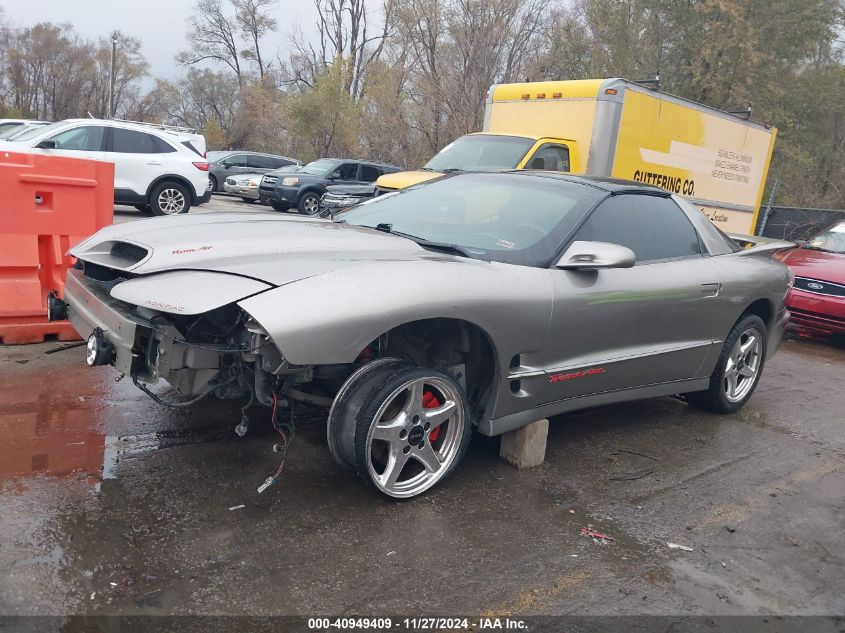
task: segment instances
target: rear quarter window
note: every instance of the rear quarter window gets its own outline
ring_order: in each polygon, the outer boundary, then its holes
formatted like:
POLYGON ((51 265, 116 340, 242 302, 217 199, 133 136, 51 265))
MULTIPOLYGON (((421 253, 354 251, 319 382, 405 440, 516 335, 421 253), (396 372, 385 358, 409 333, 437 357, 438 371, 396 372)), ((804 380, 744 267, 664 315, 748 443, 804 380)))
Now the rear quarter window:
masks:
POLYGON ((133 130, 128 130, 120 128, 113 128, 112 145, 112 151, 119 153, 134 153, 149 154, 162 152, 160 142, 158 138, 149 134, 133 130))

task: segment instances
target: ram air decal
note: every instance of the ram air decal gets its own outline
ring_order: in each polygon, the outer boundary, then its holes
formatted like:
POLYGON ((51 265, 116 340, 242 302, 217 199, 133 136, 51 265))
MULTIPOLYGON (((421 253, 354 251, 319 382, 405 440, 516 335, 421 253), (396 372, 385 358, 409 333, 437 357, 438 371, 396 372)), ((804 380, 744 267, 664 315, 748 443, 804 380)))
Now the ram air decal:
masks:
POLYGON ((171 250, 171 255, 178 255, 198 252, 202 252, 210 250, 214 247, 210 245, 205 245, 203 246, 194 248, 178 249, 171 250))
POLYGON ((550 383, 555 384, 555 383, 567 381, 588 376, 592 376, 605 373, 605 369, 601 367, 596 367, 574 372, 559 373, 551 375, 549 378, 550 383))

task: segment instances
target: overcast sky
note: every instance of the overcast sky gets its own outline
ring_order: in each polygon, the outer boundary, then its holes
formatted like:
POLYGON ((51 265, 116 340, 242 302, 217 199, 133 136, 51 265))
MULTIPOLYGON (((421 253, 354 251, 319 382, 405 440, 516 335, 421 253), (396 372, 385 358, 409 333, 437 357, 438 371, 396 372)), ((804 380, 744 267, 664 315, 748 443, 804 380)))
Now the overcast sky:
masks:
MULTIPOLYGON (((173 57, 187 46, 185 35, 194 0, 0 0, 7 20, 15 26, 29 26, 42 21, 71 23, 79 34, 90 39, 108 35, 114 29, 141 39, 144 54, 151 66, 151 74, 170 78, 180 72, 173 57)), ((264 47, 270 57, 275 57, 275 49, 288 50, 287 36, 297 24, 307 34, 313 34, 316 15, 312 0, 280 0, 274 14, 279 24, 279 32, 267 38, 264 47)))

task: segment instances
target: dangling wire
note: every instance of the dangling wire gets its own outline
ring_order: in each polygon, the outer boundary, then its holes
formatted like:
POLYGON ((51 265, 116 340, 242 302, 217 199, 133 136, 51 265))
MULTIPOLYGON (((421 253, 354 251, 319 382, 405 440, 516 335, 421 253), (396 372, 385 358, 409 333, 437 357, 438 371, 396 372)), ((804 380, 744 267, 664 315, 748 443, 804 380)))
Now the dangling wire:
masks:
POLYGON ((272 425, 281 438, 282 442, 274 447, 274 451, 282 452, 282 460, 276 472, 272 476, 267 478, 263 484, 258 489, 259 494, 270 486, 276 483, 282 472, 285 464, 288 451, 295 437, 295 431, 293 405, 289 405, 291 410, 289 423, 279 422, 277 417, 279 405, 277 396, 274 392, 272 395, 273 403, 271 418, 272 425))

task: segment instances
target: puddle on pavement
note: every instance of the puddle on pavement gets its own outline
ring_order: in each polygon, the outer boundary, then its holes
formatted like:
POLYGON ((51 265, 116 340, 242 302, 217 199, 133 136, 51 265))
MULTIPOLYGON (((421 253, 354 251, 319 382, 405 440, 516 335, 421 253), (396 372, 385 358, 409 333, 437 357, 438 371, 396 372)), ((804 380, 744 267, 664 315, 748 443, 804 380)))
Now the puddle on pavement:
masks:
MULTIPOLYGON (((0 484, 12 482, 23 484, 29 479, 42 477, 69 478, 85 481, 97 491, 101 480, 116 478, 121 461, 152 451, 189 444, 216 441, 236 441, 233 428, 240 414, 236 403, 199 406, 192 412, 168 410, 156 405, 129 383, 116 383, 112 372, 103 370, 63 372, 59 378, 56 371, 0 376, 0 484), (148 426, 160 427, 156 430, 147 431, 148 426)), ((265 413, 256 409, 252 414, 258 428, 258 418, 265 413)))
POLYGON ((95 478, 99 475, 104 459, 105 437, 100 431, 99 416, 106 393, 102 381, 96 380, 91 373, 64 375, 59 379, 53 374, 20 374, 0 378, 0 482, 46 475, 60 477, 83 473, 95 478))
MULTIPOLYGON (((89 369, 60 361, 39 370, 0 371, 0 532, 4 535, 0 550, 0 575, 7 578, 0 586, 0 603, 5 611, 26 613, 32 608, 71 612, 83 602, 92 605, 110 598, 92 581, 107 572, 86 563, 97 559, 97 551, 104 552, 105 560, 121 561, 126 545, 102 526, 101 515, 110 516, 121 503, 123 492, 119 481, 127 462, 182 445, 239 440, 232 429, 240 417, 239 402, 207 404, 188 411, 163 409, 127 381, 115 382, 115 373, 108 368, 89 369)), ((146 607, 165 607, 173 601, 166 592, 156 592, 149 579, 129 577, 124 565, 119 565, 104 587, 114 594, 128 595, 146 607)), ((255 435, 263 435, 259 419, 265 412, 255 409, 255 435)), ((139 509, 139 521, 146 521, 143 511, 139 509)))

